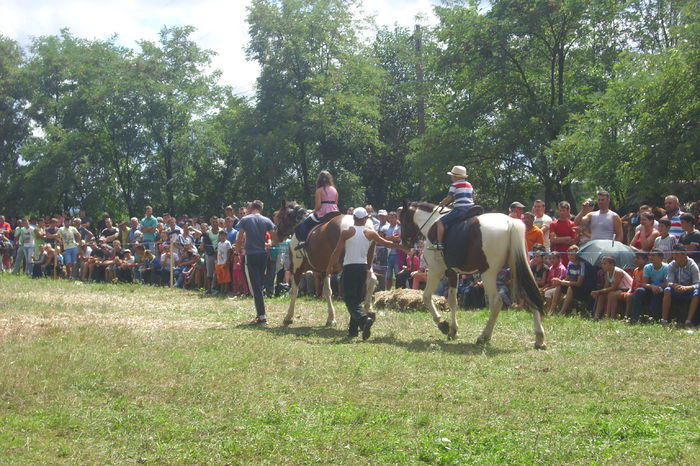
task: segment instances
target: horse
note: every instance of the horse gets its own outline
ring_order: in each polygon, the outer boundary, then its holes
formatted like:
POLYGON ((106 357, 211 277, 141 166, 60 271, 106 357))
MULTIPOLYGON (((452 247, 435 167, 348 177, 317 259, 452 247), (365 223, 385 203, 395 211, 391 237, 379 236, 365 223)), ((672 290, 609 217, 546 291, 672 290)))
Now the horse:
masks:
MULTIPOLYGON (((290 292, 290 301, 287 313, 283 321, 283 326, 293 324, 296 299, 298 294, 298 288, 302 275, 309 270, 316 272, 325 273, 327 269, 329 259, 337 244, 342 230, 349 228, 354 222, 352 215, 343 215, 339 213, 331 219, 315 227, 310 231, 306 240, 306 246, 300 250, 296 250, 299 240, 294 232, 296 227, 308 216, 307 210, 301 205, 294 201, 282 201, 281 207, 275 214, 278 236, 283 239, 292 236, 289 248, 289 253, 291 258, 292 286, 290 292)), ((368 273, 366 285, 366 293, 364 305, 365 311, 369 313, 372 311, 372 295, 378 281, 371 268, 374 246, 372 246, 368 254, 368 273)), ((326 301, 328 313, 326 326, 333 326, 336 322, 330 282, 330 275, 326 275, 323 284, 323 296, 326 301)), ((342 256, 334 269, 338 272, 342 270, 342 256)))
MULTIPOLYGON (((544 303, 529 265, 525 241, 525 226, 523 222, 499 213, 486 213, 475 217, 468 233, 468 243, 462 259, 456 258, 461 265, 457 267, 447 267, 442 251, 426 248, 424 254, 427 265, 428 277, 423 296, 423 300, 439 329, 451 339, 456 337, 458 327, 456 319, 457 301, 456 286, 459 273, 480 273, 491 312, 487 323, 476 343, 482 345, 489 342, 502 305, 497 289, 496 278, 499 271, 507 263, 511 269, 513 301, 523 303, 533 314, 536 349, 546 349, 545 335, 541 322, 541 315, 544 303), (432 295, 443 275, 447 276, 449 284, 448 301, 450 312, 450 322, 446 322, 439 314, 432 300, 432 295)), ((431 229, 440 217, 441 212, 439 207, 433 204, 422 202, 409 203, 405 201, 400 215, 402 243, 412 246, 420 236, 426 238, 426 245, 435 243, 434 233, 431 229)))

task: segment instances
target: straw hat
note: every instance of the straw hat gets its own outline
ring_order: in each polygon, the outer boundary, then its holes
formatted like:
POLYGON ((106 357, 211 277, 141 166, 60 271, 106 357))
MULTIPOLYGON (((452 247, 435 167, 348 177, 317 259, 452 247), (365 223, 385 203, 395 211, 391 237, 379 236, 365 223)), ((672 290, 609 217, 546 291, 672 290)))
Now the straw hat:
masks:
POLYGON ((446 174, 453 176, 456 176, 464 178, 466 178, 466 168, 463 166, 455 165, 457 166, 453 166, 452 170, 446 174))

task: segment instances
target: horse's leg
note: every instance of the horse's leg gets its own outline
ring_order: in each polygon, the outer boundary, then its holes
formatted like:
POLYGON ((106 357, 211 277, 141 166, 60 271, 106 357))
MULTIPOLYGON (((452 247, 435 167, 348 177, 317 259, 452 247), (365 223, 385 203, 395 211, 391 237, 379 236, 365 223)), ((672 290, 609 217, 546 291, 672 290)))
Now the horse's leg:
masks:
POLYGON ((488 300, 491 312, 487 323, 481 334, 478 338, 476 343, 480 345, 488 343, 491 337, 497 319, 502 307, 502 303, 496 284, 496 277, 499 270, 495 268, 491 268, 482 274, 482 281, 484 286, 484 290, 488 300))
POLYGON ((292 276, 292 286, 290 292, 290 301, 287 313, 283 321, 283 325, 288 325, 292 324, 294 320, 295 304, 298 294, 299 289, 299 285, 301 278, 301 274, 298 268, 292 276))
POLYGON ((335 310, 333 304, 332 297, 331 278, 330 274, 325 274, 323 282, 323 295, 327 302, 328 314, 326 326, 332 326, 336 324, 335 317, 335 310))
POLYGON ((454 339, 456 336, 458 328, 456 317, 456 312, 458 307, 457 302, 457 292, 458 274, 452 270, 448 270, 447 275, 449 284, 448 291, 448 304, 450 311, 450 322, 449 326, 448 339, 454 339))
POLYGON ((545 333, 542 325, 541 316, 541 312, 537 309, 532 309, 534 326, 535 336, 536 340, 534 345, 535 349, 546 349, 545 337, 545 333))
POLYGON ((444 272, 435 270, 435 268, 428 268, 428 275, 425 289, 423 295, 423 301, 435 322, 442 333, 448 334, 450 329, 448 322, 443 319, 437 310, 432 299, 432 296, 442 277, 443 273, 444 272))
POLYGON ((376 276, 371 269, 368 272, 366 286, 366 291, 364 305, 365 312, 368 313, 372 312, 373 298, 373 294, 376 287, 378 283, 376 276))

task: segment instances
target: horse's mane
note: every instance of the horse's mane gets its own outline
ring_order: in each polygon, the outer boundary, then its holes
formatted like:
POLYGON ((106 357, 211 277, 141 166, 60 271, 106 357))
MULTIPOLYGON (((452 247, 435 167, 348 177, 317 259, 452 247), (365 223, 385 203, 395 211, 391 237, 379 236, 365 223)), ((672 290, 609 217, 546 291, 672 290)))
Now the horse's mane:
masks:
POLYGON ((307 214, 307 209, 303 205, 299 204, 295 201, 290 201, 286 202, 286 208, 287 208, 292 210, 292 214, 294 218, 297 223, 306 218, 307 214))
POLYGON ((411 206, 423 211, 426 212, 432 213, 436 207, 436 204, 428 203, 430 202, 412 202, 411 206))

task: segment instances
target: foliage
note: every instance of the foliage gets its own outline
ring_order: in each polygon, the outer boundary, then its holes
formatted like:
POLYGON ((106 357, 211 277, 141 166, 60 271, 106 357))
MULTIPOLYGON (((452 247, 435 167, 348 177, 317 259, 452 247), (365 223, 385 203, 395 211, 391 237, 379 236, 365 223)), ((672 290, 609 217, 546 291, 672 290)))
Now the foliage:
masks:
POLYGON ((246 54, 261 66, 255 95, 245 99, 220 84, 220 72, 210 69, 213 51, 201 49, 193 40, 193 27, 165 27, 156 42, 141 41, 134 50, 118 46, 115 37, 105 40, 85 40, 64 29, 57 35, 34 38, 26 49, 0 35, 0 203, 5 214, 47 213, 84 206, 92 216, 106 210, 118 217, 140 214, 147 203, 161 212, 220 214, 223 206, 258 198, 273 206, 285 198, 312 204, 317 171, 328 169, 336 176, 342 209, 371 202, 378 208, 394 208, 404 199, 440 200, 448 183, 445 172, 455 164, 466 165, 480 204, 500 210, 516 199, 544 198, 550 207, 564 198, 578 205, 579 195, 601 186, 609 190, 623 209, 643 203, 660 204, 662 194, 677 192, 683 201, 694 200, 699 180, 698 17, 696 2, 689 0, 524 0, 494 0, 486 9, 477 1, 449 1, 435 8, 440 23, 433 28, 376 27, 362 16, 362 0, 253 0, 248 9, 250 36, 246 54))

